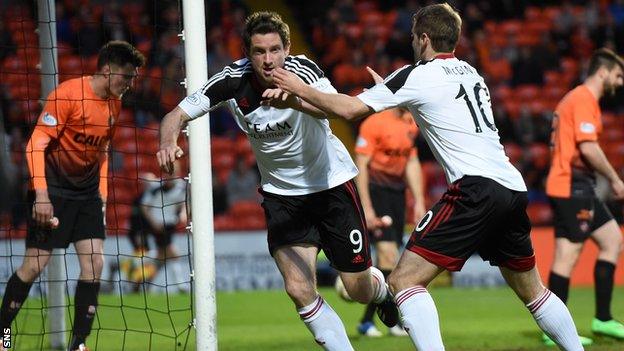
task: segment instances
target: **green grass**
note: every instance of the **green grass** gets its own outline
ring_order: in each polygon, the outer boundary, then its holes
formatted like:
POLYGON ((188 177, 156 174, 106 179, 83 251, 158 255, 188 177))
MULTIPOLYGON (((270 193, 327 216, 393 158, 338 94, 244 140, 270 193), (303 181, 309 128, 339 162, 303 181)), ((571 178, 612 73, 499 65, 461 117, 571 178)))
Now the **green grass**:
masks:
MULTIPOLYGON (((438 307, 445 344, 448 351, 499 350, 555 350, 541 346, 539 330, 524 307, 508 289, 467 289, 433 288, 431 292, 438 307)), ((92 350, 195 350, 194 343, 195 334, 189 327, 190 318, 189 297, 185 295, 146 295, 123 295, 123 308, 119 307, 122 300, 118 296, 102 295, 100 299, 102 305, 98 311, 98 322, 103 329, 94 332, 88 341, 92 350), (167 315, 168 309, 177 311, 167 315)), ((217 297, 218 303, 218 331, 219 351, 299 350, 319 350, 308 331, 298 317, 285 293, 281 291, 219 293, 217 297)), ((414 350, 409 338, 384 337, 376 339, 360 338, 354 330, 363 311, 363 306, 342 302, 331 289, 323 289, 322 294, 342 318, 356 350, 367 351, 414 350)), ((27 302, 28 309, 22 311, 16 322, 21 331, 37 335, 16 335, 14 350, 45 350, 46 340, 40 336, 42 317, 39 300, 33 299, 27 302)), ((581 335, 591 336, 589 328, 594 308, 592 288, 578 288, 571 291, 569 304, 581 335)), ((624 349, 624 341, 619 342, 606 338, 595 338, 595 345, 587 350, 613 351, 624 349)), ((624 316, 624 288, 618 287, 614 293, 613 313, 617 316, 624 316)))

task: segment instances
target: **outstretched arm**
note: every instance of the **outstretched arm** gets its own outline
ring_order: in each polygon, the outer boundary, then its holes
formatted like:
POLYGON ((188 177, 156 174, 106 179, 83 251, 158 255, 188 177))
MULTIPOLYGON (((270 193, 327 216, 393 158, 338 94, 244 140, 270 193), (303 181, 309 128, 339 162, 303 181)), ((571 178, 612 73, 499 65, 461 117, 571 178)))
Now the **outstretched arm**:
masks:
POLYGON ((302 81, 293 73, 281 68, 277 68, 273 74, 274 80, 277 86, 285 92, 299 97, 310 104, 330 115, 335 115, 348 120, 358 120, 371 114, 375 111, 357 98, 338 93, 324 93, 306 84, 302 81))
POLYGON ((160 149, 157 153, 157 157, 158 163, 161 169, 169 174, 173 174, 174 170, 174 163, 177 159, 181 158, 184 154, 183 150, 177 145, 177 141, 180 132, 183 126, 190 118, 180 107, 176 107, 165 116, 162 121, 160 127, 160 149))
POLYGON ((281 109, 289 108, 300 111, 318 119, 339 118, 338 116, 326 114, 325 112, 303 100, 297 96, 288 93, 278 88, 271 89, 266 89, 263 93, 263 98, 262 105, 270 106, 281 109))

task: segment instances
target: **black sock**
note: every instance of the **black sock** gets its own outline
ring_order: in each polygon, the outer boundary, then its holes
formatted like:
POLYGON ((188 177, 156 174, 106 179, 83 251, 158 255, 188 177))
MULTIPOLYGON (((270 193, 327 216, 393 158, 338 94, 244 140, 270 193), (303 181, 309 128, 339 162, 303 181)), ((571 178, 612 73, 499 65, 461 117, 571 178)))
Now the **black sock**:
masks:
POLYGON ((607 321, 613 319, 610 312, 612 295, 614 284, 614 280, 615 264, 602 260, 597 260, 594 271, 595 287, 596 318, 602 321, 607 321))
POLYGON ((569 292, 569 285, 570 279, 563 276, 557 274, 551 271, 548 284, 549 286, 549 290, 555 294, 564 304, 567 303, 568 296, 569 292))
POLYGON ((24 283, 17 275, 17 273, 13 273, 9 280, 8 280, 0 312, 0 327, 4 329, 9 327, 17 315, 23 303, 27 298, 32 285, 32 283, 24 283))
POLYGON ((369 303, 366 307, 364 315, 360 321, 361 323, 372 322, 375 314, 377 305, 373 303, 369 303))
POLYGON ((81 343, 85 343, 86 337, 90 334, 98 303, 97 300, 100 286, 100 282, 92 282, 82 281, 78 280, 75 293, 75 312, 73 328, 71 348, 72 350, 77 349, 81 343))

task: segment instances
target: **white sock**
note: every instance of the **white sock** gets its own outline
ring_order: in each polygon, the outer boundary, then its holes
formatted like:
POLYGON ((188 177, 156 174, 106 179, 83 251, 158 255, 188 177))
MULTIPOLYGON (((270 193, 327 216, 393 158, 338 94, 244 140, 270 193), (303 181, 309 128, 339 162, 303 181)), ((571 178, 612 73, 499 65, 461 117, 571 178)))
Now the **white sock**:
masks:
POLYGON ((345 328, 341 320, 334 310, 319 295, 313 303, 298 310, 300 317, 308 328, 312 333, 316 341, 324 350, 333 351, 352 351, 353 349, 347 336, 345 328))
POLYGON ((546 289, 537 299, 526 305, 528 309, 541 329, 558 345, 565 351, 572 351, 583 350, 574 322, 565 304, 554 294, 550 290, 546 289))
POLYGON ((440 331, 438 314, 433 300, 425 287, 421 286, 416 286, 400 291, 395 297, 395 301, 401 313, 404 328, 408 333, 412 341, 418 350, 425 351, 441 351, 445 349, 442 340, 440 331))
POLYGON ((382 272, 377 268, 373 266, 370 267, 374 292, 373 303, 380 303, 384 301, 387 297, 389 293, 387 285, 385 281, 385 278, 382 272))

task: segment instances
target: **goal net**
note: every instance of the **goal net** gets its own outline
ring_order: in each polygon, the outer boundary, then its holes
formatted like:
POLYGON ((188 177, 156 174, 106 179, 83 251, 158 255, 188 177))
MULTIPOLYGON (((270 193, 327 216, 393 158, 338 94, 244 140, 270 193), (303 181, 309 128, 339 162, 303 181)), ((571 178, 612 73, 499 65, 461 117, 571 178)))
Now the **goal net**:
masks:
MULTIPOLYGON (((4 295, 8 279, 24 260, 29 207, 33 204, 27 200, 29 175, 24 150, 49 90, 46 84, 64 81, 96 73, 98 48, 110 40, 127 40, 147 57, 147 65, 141 69, 132 89, 123 96, 121 113, 116 121, 109 149, 108 193, 106 208, 106 239, 104 245, 105 264, 103 268, 97 313, 87 344, 91 350, 173 350, 194 349, 193 313, 191 290, 191 240, 187 230, 187 212, 186 208, 188 161, 182 158, 175 177, 167 177, 158 170, 155 156, 158 146, 158 127, 161 118, 185 96, 183 55, 181 1, 32 1, 2 2, 2 17, 0 21, 0 56, 2 132, 0 144, 2 206, 0 214, 0 294, 4 295), (52 58, 52 71, 45 71, 44 57, 52 58), (48 35, 51 46, 42 45, 42 35, 48 35), (54 30, 41 30, 52 23, 54 30), (45 3, 48 14, 41 11, 45 3)), ((29 296, 11 326, 12 350, 43 350, 51 347, 65 348, 72 330, 75 288, 79 277, 80 266, 74 248, 72 244, 67 250, 54 250, 52 264, 35 280, 29 296)), ((185 137, 180 139, 181 146, 186 149, 185 137)))

